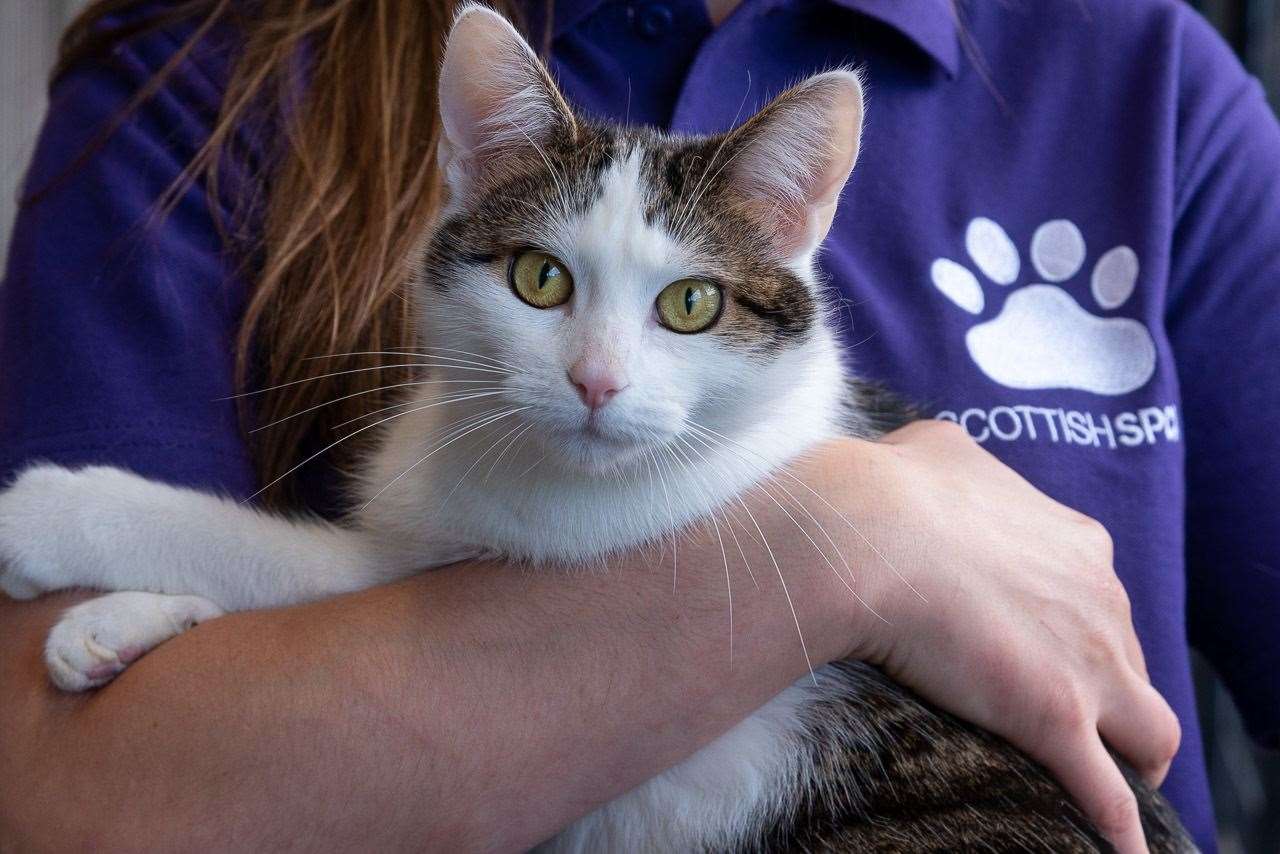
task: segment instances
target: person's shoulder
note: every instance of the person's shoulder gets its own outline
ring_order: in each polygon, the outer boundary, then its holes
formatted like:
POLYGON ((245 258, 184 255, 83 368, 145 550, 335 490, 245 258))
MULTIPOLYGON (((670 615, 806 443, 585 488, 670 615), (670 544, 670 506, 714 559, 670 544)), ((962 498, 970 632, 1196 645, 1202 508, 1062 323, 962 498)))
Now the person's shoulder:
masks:
POLYGON ((1005 42, 1020 42, 1027 47, 1049 43, 1079 51, 1082 56, 1121 63, 1145 62, 1154 68, 1168 56, 1178 61, 1184 51, 1213 55, 1218 61, 1240 66, 1230 48, 1209 22, 1185 0, 1037 0, 1033 3, 998 3, 972 7, 969 16, 989 34, 1005 42))
POLYGON ((195 83, 222 92, 228 75, 230 58, 234 56, 237 39, 228 15, 222 14, 211 20, 209 11, 193 11, 191 5, 173 0, 140 0, 122 5, 94 20, 85 35, 101 47, 81 50, 79 60, 65 68, 55 86, 65 80, 111 77, 138 82, 168 68, 172 81, 178 85, 195 83), (180 53, 180 61, 170 67, 180 53))
POLYGON ((1204 19, 1184 0, 1043 0, 1037 0, 1033 3, 1006 3, 984 4, 977 10, 971 5, 963 7, 968 15, 980 17, 994 16, 1008 23, 1020 22, 1026 26, 1058 29, 1063 35, 1096 32, 1100 27, 1134 34, 1154 25, 1176 24, 1188 18, 1204 19))
POLYGON ((1066 74, 1108 85, 1121 81, 1168 81, 1167 91, 1176 92, 1179 100, 1199 83, 1212 82, 1211 90, 1239 92, 1253 81, 1230 46, 1205 17, 1184 0, 1037 0, 1033 3, 995 3, 963 6, 969 13, 960 20, 971 29, 974 45, 981 53, 993 55, 1010 68, 1021 67, 1028 74, 1066 74))

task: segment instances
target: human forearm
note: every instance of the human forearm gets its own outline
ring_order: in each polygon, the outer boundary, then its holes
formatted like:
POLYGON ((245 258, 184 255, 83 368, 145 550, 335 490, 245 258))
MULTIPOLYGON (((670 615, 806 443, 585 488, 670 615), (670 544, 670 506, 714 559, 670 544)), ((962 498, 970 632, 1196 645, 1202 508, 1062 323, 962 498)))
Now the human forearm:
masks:
POLYGON ((38 647, 53 615, 47 604, 0 605, 0 733, 17 734, 0 742, 0 786, 23 781, 0 792, 0 831, 38 827, 52 842, 109 833, 133 846, 198 841, 255 847, 286 839, 312 847, 523 848, 687 755, 806 671, 790 602, 814 664, 849 655, 870 660, 928 699, 1011 740, 1050 768, 1123 851, 1144 850, 1132 794, 1102 744, 1100 733, 1155 783, 1163 774, 1179 740, 1176 719, 1149 684, 1104 531, 1095 523, 1048 500, 950 426, 922 422, 876 443, 834 442, 750 501, 771 548, 756 542, 751 519, 679 540, 677 561, 638 554, 605 573, 523 572, 491 564, 445 569, 390 587, 301 608, 218 619, 146 656, 111 686, 87 700, 54 697, 44 686, 38 647), (729 653, 729 604, 723 559, 733 587, 733 657, 729 653), (755 578, 736 555, 741 544, 755 578))
MULTIPOLYGON (((672 566, 648 555, 606 574, 528 571, 483 564, 441 570, 404 583, 301 608, 234 615, 207 624, 146 656, 110 687, 83 701, 57 696, 46 688, 37 649, 54 612, 47 603, 3 606, 4 668, 7 702, 2 730, 34 735, 5 744, 6 770, 39 769, 0 802, 12 817, 11 828, 47 845, 267 847, 287 843, 324 847, 517 849, 535 843, 586 811, 682 759, 803 673, 807 665, 793 634, 790 609, 761 563, 758 591, 743 574, 735 591, 734 655, 731 662, 723 565, 705 565, 707 543, 686 543, 679 559, 676 594, 672 596, 672 566)), ((792 572, 789 582, 816 665, 840 654, 841 627, 832 624, 830 579, 792 572)), ((764 556, 744 535, 742 543, 754 566, 764 556)))

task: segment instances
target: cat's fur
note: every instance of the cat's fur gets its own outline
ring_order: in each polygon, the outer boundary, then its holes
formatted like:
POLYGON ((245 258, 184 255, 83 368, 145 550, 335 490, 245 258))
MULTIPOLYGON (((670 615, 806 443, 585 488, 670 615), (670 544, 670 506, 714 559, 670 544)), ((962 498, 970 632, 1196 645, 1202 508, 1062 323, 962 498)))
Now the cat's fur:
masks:
MULTIPOLYGON (((845 70, 819 75, 784 94, 734 133, 714 138, 677 138, 594 123, 574 115, 517 32, 493 12, 471 6, 457 20, 441 74, 442 164, 452 197, 422 259, 416 290, 422 347, 403 356, 424 371, 401 403, 357 426, 381 431, 378 446, 356 479, 357 511, 342 525, 270 517, 228 500, 147 481, 114 468, 31 467, 0 498, 0 587, 19 599, 74 585, 121 591, 69 610, 51 634, 46 655, 55 682, 71 691, 101 685, 139 654, 196 621, 234 610, 284 605, 356 590, 484 551, 537 562, 589 563, 699 521, 802 451, 841 433, 873 438, 910 417, 891 395, 848 378, 812 263, 857 153, 862 104, 859 79, 845 70), (652 300, 667 283, 690 276, 716 281, 726 295, 721 320, 705 332, 681 336, 657 326, 652 300), (567 307, 539 310, 520 301, 505 282, 510 257, 526 246, 550 251, 574 273, 576 291, 567 307), (609 374, 619 393, 590 417, 566 373, 578 366, 609 374)), ((929 707, 863 664, 824 667, 691 758, 578 822, 544 847, 557 851, 1099 851, 1109 847, 1041 769, 1005 744, 929 707)), ((1152 850, 1193 850, 1166 803, 1135 781, 1152 850)))

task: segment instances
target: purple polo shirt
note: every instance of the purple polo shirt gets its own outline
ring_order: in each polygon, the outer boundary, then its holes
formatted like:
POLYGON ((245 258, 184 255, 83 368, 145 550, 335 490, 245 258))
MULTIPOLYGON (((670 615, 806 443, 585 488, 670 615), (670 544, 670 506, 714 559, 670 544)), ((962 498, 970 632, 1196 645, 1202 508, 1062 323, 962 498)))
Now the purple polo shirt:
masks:
MULTIPOLYGON (((564 0, 552 20, 552 64, 571 101, 593 114, 685 132, 723 131, 804 75, 839 64, 855 64, 867 74, 869 106, 862 153, 820 261, 838 293, 851 364, 963 429, 1048 494, 1100 520, 1109 528, 1153 681, 1179 714, 1185 737, 1164 789, 1205 851, 1216 848, 1188 663, 1188 639, 1214 661, 1258 740, 1280 746, 1280 377, 1280 129, 1259 88, 1207 24, 1177 0, 1046 0, 1033 4, 965 4, 958 22, 949 0, 748 0, 713 30, 700 0, 564 0)), ((0 303, 0 475, 32 458, 116 463, 162 479, 247 495, 255 482, 230 404, 233 338, 246 288, 220 250, 202 187, 192 188, 163 226, 145 229, 146 211, 208 132, 226 77, 228 44, 215 35, 99 152, 19 216, 0 303)), ((178 46, 182 30, 149 35, 118 51, 111 66, 77 70, 58 86, 28 183, 34 191, 62 172, 93 132, 178 46)))

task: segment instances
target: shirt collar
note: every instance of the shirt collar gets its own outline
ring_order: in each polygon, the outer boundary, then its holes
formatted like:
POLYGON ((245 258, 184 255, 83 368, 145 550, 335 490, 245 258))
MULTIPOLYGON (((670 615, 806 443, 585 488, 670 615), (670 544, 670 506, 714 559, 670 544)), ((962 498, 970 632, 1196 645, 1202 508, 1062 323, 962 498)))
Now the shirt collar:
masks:
POLYGON ((874 18, 898 30, 933 59, 953 78, 958 72, 962 56, 960 26, 953 0, 829 0, 839 5, 874 18))
MULTIPOLYGON (((824 0, 876 19, 899 31, 936 62, 953 78, 958 72, 962 54, 959 27, 953 0, 824 0)), ((598 7, 604 0, 556 0, 552 5, 545 0, 530 0, 526 4, 530 34, 536 45, 543 39, 547 6, 554 5, 552 36, 557 37, 569 30, 598 7)), ((759 0, 741 0, 745 5, 759 0)))

